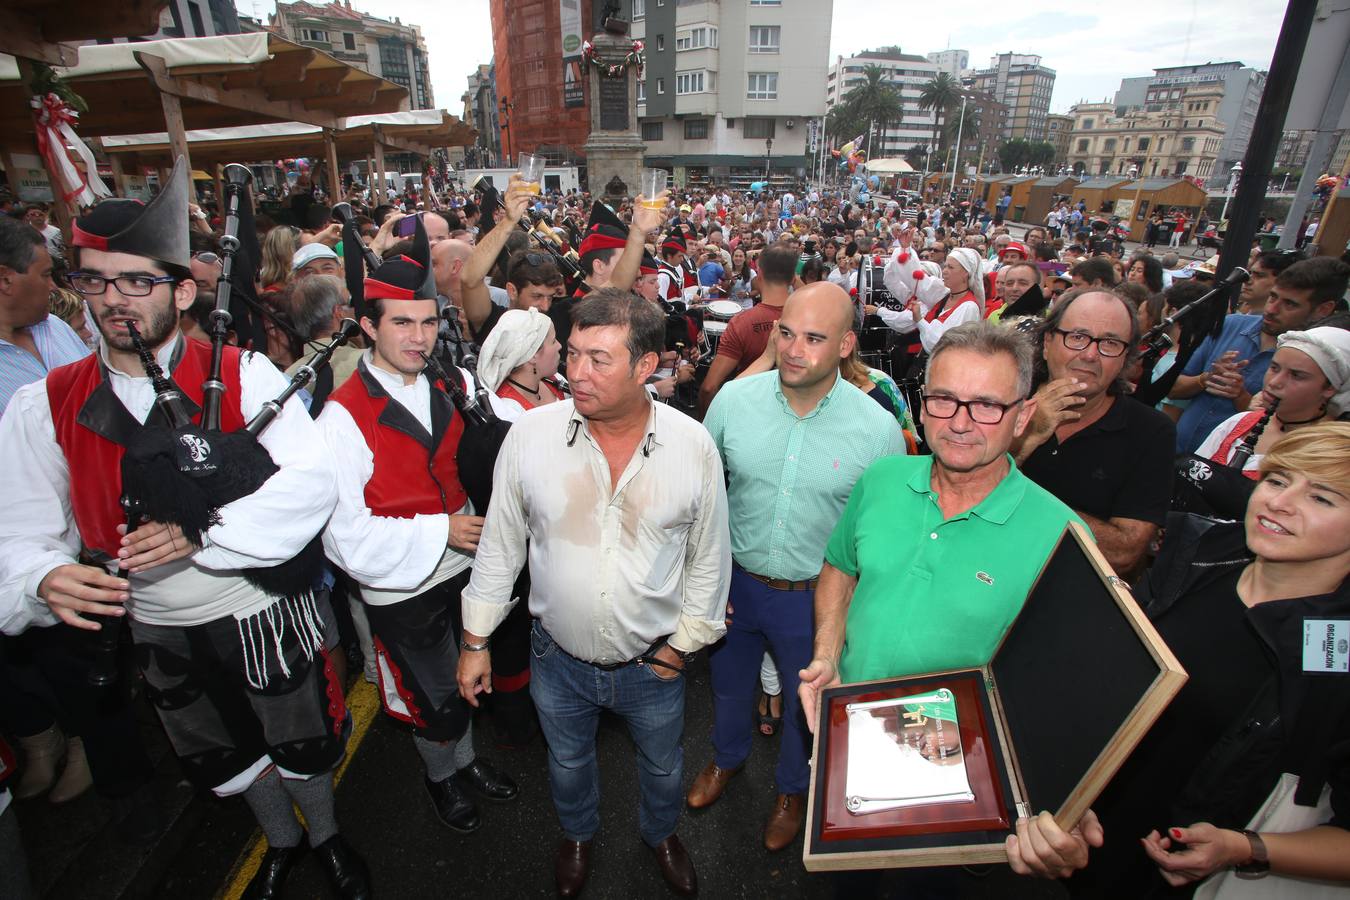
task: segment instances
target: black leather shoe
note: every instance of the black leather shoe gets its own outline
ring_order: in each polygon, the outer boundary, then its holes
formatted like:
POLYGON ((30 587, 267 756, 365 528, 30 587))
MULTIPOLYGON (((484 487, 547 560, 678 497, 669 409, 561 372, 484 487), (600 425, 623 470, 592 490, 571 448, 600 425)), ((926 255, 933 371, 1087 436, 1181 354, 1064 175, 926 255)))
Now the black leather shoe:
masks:
POLYGON ((425 785, 434 805, 438 818, 448 827, 458 832, 469 833, 479 829, 481 821, 476 805, 460 790, 453 776, 436 783, 424 778, 425 785))
POLYGON ((336 895, 344 900, 370 900, 372 894, 368 869, 364 862, 339 834, 335 834, 314 850, 317 859, 336 895))
POLYGON ((555 853, 555 880, 558 896, 565 898, 578 897, 589 875, 591 841, 580 842, 564 839, 559 844, 555 853))
POLYGON ((518 787, 514 781, 494 766, 485 761, 478 759, 455 774, 461 784, 485 799, 492 801, 510 801, 518 795, 518 787))
POLYGON ((284 885, 288 875, 296 862, 304 853, 306 846, 303 842, 295 847, 278 848, 269 846, 260 864, 259 869, 246 888, 243 895, 244 900, 279 900, 283 895, 284 885))
POLYGON ((697 875, 692 861, 677 835, 672 834, 652 849, 663 877, 669 886, 678 893, 684 896, 693 896, 697 894, 697 875))

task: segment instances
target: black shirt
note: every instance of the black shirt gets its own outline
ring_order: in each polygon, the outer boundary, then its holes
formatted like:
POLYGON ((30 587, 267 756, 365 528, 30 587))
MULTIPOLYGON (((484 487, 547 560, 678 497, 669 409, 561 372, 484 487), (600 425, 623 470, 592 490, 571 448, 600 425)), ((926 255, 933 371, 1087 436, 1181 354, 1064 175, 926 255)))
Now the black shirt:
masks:
POLYGON ((1074 510, 1105 520, 1115 517, 1128 518, 1163 525, 1170 505, 1176 427, 1166 415, 1126 396, 1119 396, 1101 418, 1061 443, 1053 434, 1024 461, 1020 469, 1029 477, 1074 510))
POLYGON ((489 312, 483 323, 474 331, 474 342, 481 347, 494 327, 500 320, 507 309, 495 303, 491 303, 489 312))

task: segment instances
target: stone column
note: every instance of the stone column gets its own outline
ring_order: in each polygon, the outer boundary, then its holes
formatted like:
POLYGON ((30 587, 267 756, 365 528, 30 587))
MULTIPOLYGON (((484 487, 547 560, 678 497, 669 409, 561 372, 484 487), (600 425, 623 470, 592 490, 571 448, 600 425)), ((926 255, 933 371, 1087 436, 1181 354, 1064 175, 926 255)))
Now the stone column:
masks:
MULTIPOLYGON (((589 191, 598 198, 609 194, 632 197, 638 193, 640 173, 644 161, 645 146, 639 136, 636 112, 636 69, 630 65, 621 76, 611 77, 597 65, 592 65, 589 71, 591 98, 591 131, 585 146, 589 191)), ((590 40, 601 60, 620 61, 631 51, 632 37, 604 32, 596 35, 590 40)))

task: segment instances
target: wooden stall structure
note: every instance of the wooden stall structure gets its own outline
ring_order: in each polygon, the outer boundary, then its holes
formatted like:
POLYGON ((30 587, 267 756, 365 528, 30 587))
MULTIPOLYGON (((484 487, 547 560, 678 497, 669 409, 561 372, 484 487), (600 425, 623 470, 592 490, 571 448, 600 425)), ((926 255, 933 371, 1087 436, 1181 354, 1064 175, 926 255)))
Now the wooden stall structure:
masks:
POLYGON ((1020 222, 1035 221, 1027 219, 1026 212, 1032 187, 1037 180, 1037 175, 1023 175, 1015 177, 1004 182, 1000 186, 1000 192, 1011 191, 1011 201, 1005 218, 1010 221, 1020 222))
POLYGON ((1114 213, 1116 201, 1122 196, 1125 188, 1132 183, 1130 178, 1121 176, 1099 176, 1079 183, 1072 190, 1071 203, 1075 205, 1081 201, 1085 202, 1087 216, 1098 214, 1110 215, 1114 213))
POLYGON ((1189 222, 1195 222, 1206 201, 1206 192, 1185 178, 1149 178, 1136 182, 1120 193, 1116 205, 1116 214, 1129 225, 1131 241, 1143 241, 1148 220, 1155 210, 1160 210, 1166 215, 1175 210, 1184 211, 1189 222))
POLYGON ((984 200, 986 208, 993 209, 1002 193, 1002 185, 1016 176, 1004 173, 1002 174, 984 175, 980 176, 975 189, 975 194, 971 202, 977 197, 984 200))
POLYGON ((1040 177, 1030 185, 1027 192, 1028 198, 1025 206, 1023 222, 1038 225, 1043 224, 1046 216, 1060 200, 1068 200, 1074 188, 1080 183, 1078 179, 1068 176, 1056 176, 1040 177))

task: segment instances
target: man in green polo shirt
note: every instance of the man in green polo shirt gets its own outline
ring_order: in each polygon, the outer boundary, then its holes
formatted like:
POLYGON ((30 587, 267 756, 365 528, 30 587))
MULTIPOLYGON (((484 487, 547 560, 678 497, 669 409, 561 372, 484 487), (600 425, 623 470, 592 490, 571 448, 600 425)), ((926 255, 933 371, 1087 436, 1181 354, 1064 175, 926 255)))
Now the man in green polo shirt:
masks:
POLYGON ((753 728, 751 713, 766 643, 770 648, 784 688, 783 732, 775 778, 778 794, 762 835, 767 850, 780 851, 793 843, 803 819, 809 778, 809 735, 797 700, 796 677, 812 656, 812 592, 828 538, 857 479, 876 459, 905 452, 904 436, 894 416, 840 375, 840 360, 850 356, 856 344, 851 299, 841 287, 823 281, 798 290, 788 298, 774 329, 778 368, 728 382, 717 394, 704 420, 728 472, 728 505, 734 566, 728 604, 730 622, 726 636, 710 653, 714 702, 713 757, 687 793, 687 805, 698 810, 715 802, 750 754, 753 728))
MULTIPOLYGON (((932 352, 925 377, 922 419, 932 457, 885 457, 861 476, 829 541, 815 596, 816 631, 813 660, 800 674, 800 696, 808 724, 814 729, 820 694, 828 686, 985 664, 1022 606, 1037 575, 1067 524, 1079 518, 1064 504, 1020 473, 1008 452, 1014 437, 1023 433, 1034 411, 1035 399, 1027 399, 1031 383, 1033 350, 1024 335, 982 320, 949 330, 932 352)), ((1087 842, 1079 831, 1064 833, 1048 815, 1020 824, 1008 854, 1037 861, 1030 870, 1057 875, 1086 862, 1087 842), (1035 838, 1022 839, 1032 827, 1035 838)))

